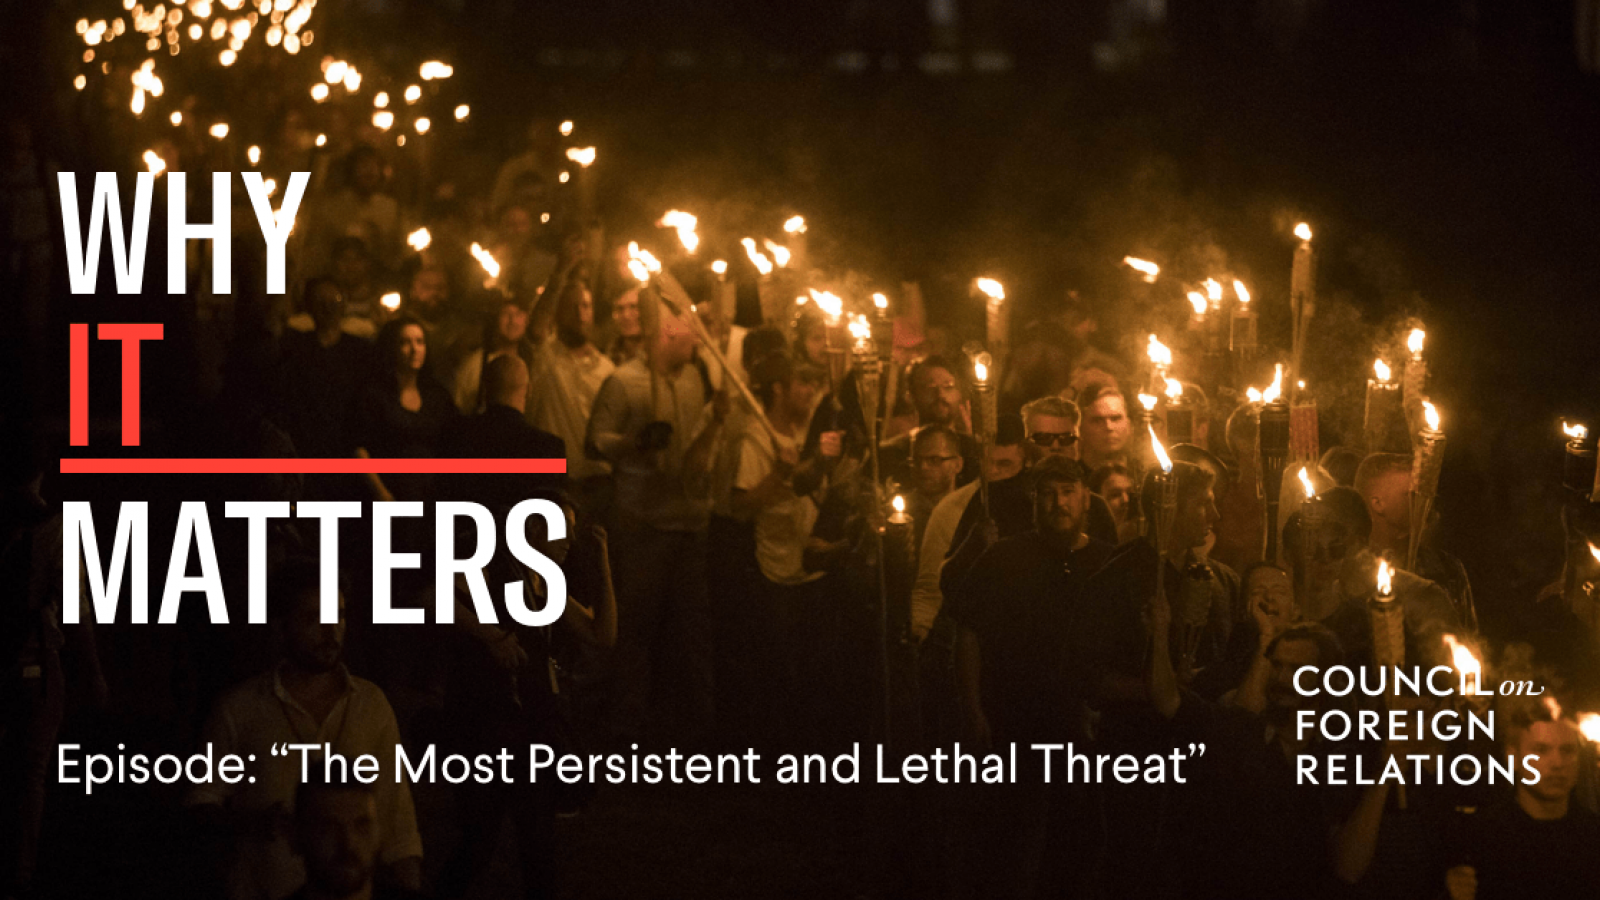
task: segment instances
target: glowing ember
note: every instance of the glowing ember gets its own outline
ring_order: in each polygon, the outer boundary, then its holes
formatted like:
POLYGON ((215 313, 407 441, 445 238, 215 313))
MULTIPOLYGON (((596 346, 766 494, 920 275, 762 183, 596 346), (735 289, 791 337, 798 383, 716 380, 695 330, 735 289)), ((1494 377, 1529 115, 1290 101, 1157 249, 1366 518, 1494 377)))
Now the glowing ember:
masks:
POLYGON ((1414 356, 1419 356, 1423 352, 1426 335, 1425 330, 1420 328, 1413 328, 1409 334, 1407 340, 1407 347, 1409 352, 1414 356))
POLYGON ((741 244, 745 248, 747 255, 752 263, 761 275, 770 275, 774 268, 772 262, 758 250, 753 239, 746 237, 741 240, 741 244))
POLYGON ((1377 574, 1377 589, 1379 596, 1388 597, 1393 596, 1392 577, 1392 571, 1386 559, 1380 559, 1377 574))
POLYGON ((1179 380, 1171 378, 1165 378, 1165 394, 1169 400, 1175 401, 1182 397, 1183 391, 1183 384, 1179 380))
POLYGON ((1429 401, 1424 400, 1422 404, 1423 408, 1424 416, 1428 430, 1436 432, 1440 430, 1440 416, 1433 404, 1429 401))
POLYGON ((1272 403, 1277 401, 1282 395, 1283 371, 1283 365, 1280 363, 1275 365, 1275 372, 1273 381, 1266 390, 1261 393, 1261 401, 1265 403, 1272 403))
POLYGON ((807 228, 805 220, 802 216, 796 215, 785 221, 783 225, 783 229, 786 233, 793 234, 801 234, 806 232, 807 228))
POLYGON ((596 157, 596 148, 592 146, 583 148, 569 148, 566 153, 568 159, 577 163, 582 167, 586 168, 594 162, 596 157))
POLYGON ((1163 371, 1172 364, 1173 358, 1171 350, 1165 345, 1153 333, 1148 335, 1147 355, 1152 364, 1159 370, 1163 371))
POLYGON ((1149 426, 1149 432, 1153 451, 1156 457, 1158 463, 1163 473, 1170 474, 1173 468, 1173 463, 1154 431, 1153 426, 1149 426))
POLYGON ((468 250, 471 254, 480 264, 490 279, 496 279, 500 276, 501 267, 491 254, 477 242, 473 242, 468 250))
POLYGON ((1307 500, 1315 499, 1316 494, 1314 486, 1310 478, 1306 467, 1304 465, 1299 469, 1298 476, 1307 500))
POLYGON ((1000 301, 1005 299, 1005 292, 1002 284, 995 279, 987 278, 978 278, 975 283, 977 289, 992 300, 1000 301))
POLYGON ((425 226, 409 234, 407 238, 407 243, 416 251, 420 253, 428 248, 431 244, 431 235, 429 231, 425 226))
POLYGON ((1154 283, 1159 276, 1160 268, 1156 263, 1129 256, 1124 258, 1123 263, 1131 268, 1142 273, 1143 279, 1146 283, 1154 283))
POLYGON ((772 257, 778 267, 787 267, 791 257, 790 251, 785 247, 774 242, 768 239, 763 239, 763 244, 772 257))
POLYGON ((1186 296, 1191 305, 1195 315, 1203 315, 1206 311, 1208 307, 1207 297, 1198 291, 1189 291, 1186 296))
POLYGON ((400 293, 396 292, 384 293, 380 298, 380 304, 387 310, 391 312, 397 311, 401 304, 402 299, 400 293))
POLYGON ((1295 236, 1304 241, 1310 241, 1312 237, 1312 232, 1308 223, 1302 222, 1295 227, 1294 232, 1295 236))
POLYGON ((1235 279, 1233 283, 1234 290, 1237 298, 1241 304, 1248 304, 1251 300, 1251 295, 1247 288, 1242 281, 1235 279))
POLYGON ((720 276, 726 274, 728 265, 726 261, 721 259, 711 262, 711 268, 714 273, 720 276))
POLYGON ((1382 384, 1388 384, 1392 376, 1392 371, 1388 364, 1381 359, 1375 359, 1373 368, 1376 380, 1382 384))
POLYGON ((1584 425, 1575 423, 1570 425, 1563 420, 1562 425, 1562 432, 1569 438, 1578 441, 1586 440, 1588 433, 1587 429, 1584 425))

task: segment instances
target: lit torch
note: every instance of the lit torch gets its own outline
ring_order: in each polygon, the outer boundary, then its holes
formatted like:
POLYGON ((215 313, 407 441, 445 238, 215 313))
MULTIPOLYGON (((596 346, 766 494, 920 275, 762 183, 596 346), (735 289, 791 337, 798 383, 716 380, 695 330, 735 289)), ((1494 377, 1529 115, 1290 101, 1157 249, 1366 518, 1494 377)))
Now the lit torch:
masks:
POLYGON ((1406 568, 1414 572, 1422 537, 1432 510, 1437 491, 1442 466, 1446 437, 1442 430, 1439 413, 1430 401, 1422 400, 1424 428, 1418 432, 1413 451, 1410 534, 1406 568))
POLYGON ((1375 359, 1373 366, 1374 376, 1368 380, 1363 426, 1366 450, 1369 454, 1390 450, 1392 443, 1389 436, 1404 419, 1398 383, 1393 382, 1390 366, 1383 359, 1375 359))
POLYGON ((769 276, 773 270, 773 264, 767 257, 758 250, 753 239, 748 237, 740 240, 752 264, 762 276, 769 276))
POLYGON ((1154 283, 1160 275, 1160 268, 1156 263, 1134 257, 1128 256, 1122 261, 1125 265, 1140 273, 1145 283, 1154 283))
POLYGON ((431 235, 429 231, 426 227, 421 227, 408 235, 407 242, 410 247, 417 252, 420 253, 428 249, 431 244, 431 235))
POLYGON ((1596 444, 1589 439, 1588 429, 1582 424, 1569 424, 1563 420, 1562 431, 1566 439, 1563 470, 1563 485, 1576 497, 1587 499, 1593 494, 1596 478, 1596 444))
POLYGON ((1303 348, 1309 336, 1309 326, 1315 310, 1315 263, 1312 245, 1312 232, 1308 223, 1300 222, 1293 232, 1300 242, 1297 246, 1293 258, 1291 284, 1292 338, 1291 363, 1291 380, 1297 380, 1302 370, 1303 348))
POLYGON ((501 269, 500 265, 489 252, 477 242, 473 242, 469 249, 470 254, 477 260, 486 274, 485 287, 492 287, 500 276, 501 269))
POLYGON ((792 255, 791 263, 794 268, 802 272, 806 271, 808 251, 807 224, 803 216, 799 215, 793 215, 783 223, 783 230, 788 236, 789 248, 792 255))
POLYGON ((697 218, 692 214, 679 210, 674 209, 666 212, 656 223, 657 227, 674 229, 677 233, 680 242, 686 251, 691 254, 696 252, 700 240, 696 232, 697 218))
POLYGON ((1483 672, 1482 665, 1467 645, 1461 642, 1453 634, 1444 634, 1443 639, 1451 654, 1451 665, 1458 672, 1460 679, 1460 694, 1464 697, 1489 695, 1482 688, 1483 672), (1471 690, 1467 687, 1471 682, 1471 690))
POLYGON ((1233 351, 1246 361, 1254 356, 1257 346, 1257 318, 1251 294, 1243 282, 1235 278, 1233 285, 1237 301, 1230 324, 1230 344, 1233 351))
POLYGON ((999 281, 991 278, 977 278, 974 283, 977 292, 986 298, 986 333, 988 348, 996 357, 1002 357, 1008 334, 1004 302, 1006 298, 1004 287, 999 281))

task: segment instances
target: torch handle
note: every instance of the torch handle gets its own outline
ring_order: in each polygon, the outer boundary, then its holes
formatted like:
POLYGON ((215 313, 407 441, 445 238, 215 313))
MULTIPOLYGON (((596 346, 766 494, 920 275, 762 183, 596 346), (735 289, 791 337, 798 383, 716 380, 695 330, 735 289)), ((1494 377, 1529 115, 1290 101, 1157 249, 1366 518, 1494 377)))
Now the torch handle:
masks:
POLYGON ((731 367, 726 357, 704 327, 693 310, 692 301, 674 277, 664 270, 653 275, 661 299, 676 316, 687 321, 700 343, 712 356, 721 368, 724 379, 735 387, 775 443, 779 440, 779 435, 766 415, 763 407, 748 386, 731 367))

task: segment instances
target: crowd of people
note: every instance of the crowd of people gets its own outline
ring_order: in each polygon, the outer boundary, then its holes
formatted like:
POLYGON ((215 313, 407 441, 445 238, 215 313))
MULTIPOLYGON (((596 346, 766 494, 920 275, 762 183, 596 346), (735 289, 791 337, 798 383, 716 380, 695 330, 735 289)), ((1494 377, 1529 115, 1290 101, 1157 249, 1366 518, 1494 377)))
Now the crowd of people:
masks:
MULTIPOLYGON (((561 620, 545 629, 479 621, 461 586, 455 623, 414 629, 371 626, 370 547, 344 547, 344 620, 320 622, 316 554, 324 539, 301 520, 270 533, 272 631, 185 623, 164 653, 121 668, 157 677, 122 684, 99 663, 117 629, 61 625, 60 527, 27 447, 9 453, 0 559, 15 661, 6 687, 7 897, 50 888, 32 881, 55 742, 73 682, 88 700, 169 693, 186 740, 259 756, 274 742, 326 743, 348 757, 406 742, 473 754, 538 742, 561 748, 640 746, 828 753, 871 739, 903 754, 956 745, 971 753, 1048 742, 1142 757, 1194 742, 1211 748, 1189 784, 1042 785, 1034 768, 1016 785, 896 794, 882 893, 926 897, 1581 897, 1600 889, 1595 759, 1572 714, 1595 707, 1600 676, 1590 593, 1599 576, 1600 517, 1585 495, 1567 506, 1568 565, 1514 633, 1479 635, 1469 571, 1410 516, 1411 454, 1336 446, 1313 462, 1318 528, 1288 514, 1270 542, 1254 402, 1201 404, 1185 441, 1170 442, 1176 508, 1163 509, 1143 419, 1129 407, 1145 376, 1141 363, 1101 349, 1089 307, 1034 322, 999 365, 996 427, 985 433, 966 337, 932 324, 916 284, 901 285, 877 324, 882 370, 864 368, 838 315, 795 298, 808 269, 761 276, 741 254, 720 274, 685 253, 667 259, 695 304, 683 311, 637 277, 577 199, 555 194, 554 127, 503 167, 487 207, 495 276, 466 253, 461 203, 400 204, 379 150, 357 145, 308 192, 290 296, 232 305, 218 393, 192 421, 166 423, 178 456, 564 458, 566 475, 371 475, 246 478, 175 489, 184 498, 390 501, 475 500, 500 515, 531 496, 554 501, 568 517, 563 538, 533 516, 526 540, 565 567, 571 596, 561 620), (1535 679, 1554 701, 1497 698, 1500 745, 1474 753, 1539 757, 1540 783, 1513 787, 1435 783, 1341 787, 1296 783, 1296 756, 1356 752, 1378 761, 1409 752, 1405 742, 1343 748, 1295 731, 1296 713, 1339 702, 1297 694, 1290 679, 1299 666, 1373 663, 1369 600, 1380 559, 1401 566, 1414 531, 1423 534, 1416 565, 1395 575, 1409 661, 1451 664, 1445 634, 1474 643, 1494 677, 1535 679), (408 252, 406 234, 425 223, 433 244, 408 252)), ((219 843, 215 884, 233 898, 466 897, 481 879, 508 817, 525 897, 553 896, 561 882, 556 820, 585 806, 590 787, 465 784, 455 789, 456 846, 424 849, 409 785, 298 784, 286 769, 247 785, 198 785, 181 802, 219 843)), ((422 553, 422 567, 396 575, 394 605, 433 609, 431 519, 396 520, 395 551, 422 553)), ((546 583, 503 551, 489 562, 490 584, 521 582, 532 607, 548 602, 546 583)), ((245 597, 244 542, 217 547, 230 599, 245 597)), ((1436 712, 1460 698, 1391 698, 1436 712)))

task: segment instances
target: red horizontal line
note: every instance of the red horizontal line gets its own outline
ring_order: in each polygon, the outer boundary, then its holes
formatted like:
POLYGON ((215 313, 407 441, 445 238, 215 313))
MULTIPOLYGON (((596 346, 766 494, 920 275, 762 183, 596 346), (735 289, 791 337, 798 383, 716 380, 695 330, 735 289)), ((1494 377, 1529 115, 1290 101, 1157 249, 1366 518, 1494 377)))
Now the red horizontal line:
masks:
POLYGON ((466 458, 386 458, 380 459, 338 458, 62 458, 60 470, 62 474, 430 474, 566 474, 566 459, 466 458))

